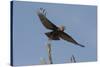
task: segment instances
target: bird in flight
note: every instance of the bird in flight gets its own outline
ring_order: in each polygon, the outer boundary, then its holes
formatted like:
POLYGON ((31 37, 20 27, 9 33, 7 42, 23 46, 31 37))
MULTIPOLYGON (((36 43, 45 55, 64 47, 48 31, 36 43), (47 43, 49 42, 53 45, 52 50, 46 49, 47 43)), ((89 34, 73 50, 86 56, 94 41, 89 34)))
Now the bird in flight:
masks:
POLYGON ((84 47, 86 46, 80 44, 76 41, 68 34, 64 32, 65 27, 63 26, 58 27, 54 24, 46 17, 46 13, 45 9, 41 8, 37 11, 37 14, 40 20, 44 26, 46 28, 52 31, 48 32, 46 32, 45 35, 51 40, 60 40, 62 38, 64 40, 79 46, 84 47))

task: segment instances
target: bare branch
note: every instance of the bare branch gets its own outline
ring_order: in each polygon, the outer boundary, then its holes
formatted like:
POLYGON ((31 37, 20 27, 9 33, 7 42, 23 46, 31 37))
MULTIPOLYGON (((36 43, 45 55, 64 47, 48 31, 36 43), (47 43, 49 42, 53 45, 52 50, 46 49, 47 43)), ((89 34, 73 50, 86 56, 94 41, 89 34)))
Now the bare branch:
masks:
POLYGON ((52 56, 51 51, 52 53, 51 49, 51 45, 50 42, 52 41, 48 40, 49 41, 47 45, 48 52, 49 64, 53 64, 52 60, 52 56))

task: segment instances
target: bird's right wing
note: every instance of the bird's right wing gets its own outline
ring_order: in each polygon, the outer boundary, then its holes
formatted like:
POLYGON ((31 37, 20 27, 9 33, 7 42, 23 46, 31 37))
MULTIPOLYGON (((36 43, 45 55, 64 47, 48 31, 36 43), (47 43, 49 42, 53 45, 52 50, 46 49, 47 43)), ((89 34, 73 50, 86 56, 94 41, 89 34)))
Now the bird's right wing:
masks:
POLYGON ((78 45, 82 47, 86 47, 85 46, 78 43, 69 35, 66 33, 61 31, 60 33, 60 37, 65 40, 76 45, 78 45))
POLYGON ((40 19, 40 20, 44 26, 48 29, 53 30, 57 30, 59 28, 55 25, 49 20, 47 18, 43 12, 45 11, 43 10, 42 12, 41 10, 37 12, 38 16, 40 19))

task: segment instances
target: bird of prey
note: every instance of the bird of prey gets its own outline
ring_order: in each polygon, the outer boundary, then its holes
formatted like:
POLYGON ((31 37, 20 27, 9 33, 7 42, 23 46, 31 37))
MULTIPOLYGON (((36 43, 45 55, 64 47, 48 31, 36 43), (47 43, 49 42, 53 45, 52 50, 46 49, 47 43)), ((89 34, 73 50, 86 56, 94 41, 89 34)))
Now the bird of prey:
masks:
POLYGON ((40 20, 44 26, 46 28, 52 31, 45 33, 45 34, 49 39, 54 40, 60 40, 62 37, 62 39, 74 44, 82 47, 86 47, 85 46, 80 44, 74 40, 71 36, 64 32, 65 27, 63 26, 58 27, 54 24, 46 17, 46 13, 45 9, 41 8, 37 11, 37 14, 40 20))

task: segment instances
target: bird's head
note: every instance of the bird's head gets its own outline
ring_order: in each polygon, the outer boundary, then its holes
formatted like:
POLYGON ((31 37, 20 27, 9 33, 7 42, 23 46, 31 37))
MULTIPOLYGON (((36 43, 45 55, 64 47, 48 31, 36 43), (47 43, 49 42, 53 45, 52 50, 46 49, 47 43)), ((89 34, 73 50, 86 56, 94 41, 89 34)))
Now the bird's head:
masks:
POLYGON ((60 24, 59 29, 60 31, 64 31, 65 30, 65 26, 61 25, 60 24))

